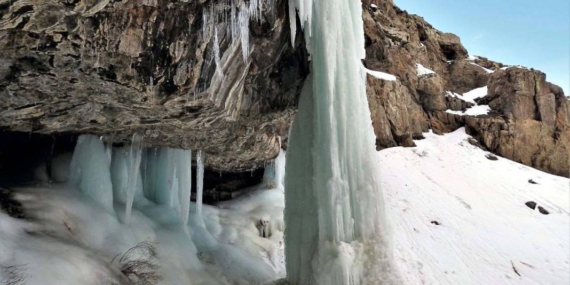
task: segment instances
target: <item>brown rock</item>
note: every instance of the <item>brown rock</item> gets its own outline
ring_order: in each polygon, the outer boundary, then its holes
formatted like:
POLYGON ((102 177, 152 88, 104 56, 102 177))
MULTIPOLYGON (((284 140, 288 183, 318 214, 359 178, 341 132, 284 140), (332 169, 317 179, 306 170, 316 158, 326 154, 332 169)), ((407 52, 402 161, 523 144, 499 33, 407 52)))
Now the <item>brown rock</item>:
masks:
POLYGON ((274 6, 264 5, 263 21, 250 20, 250 54, 246 64, 243 60, 240 41, 231 37, 223 23, 210 21, 203 24, 203 19, 220 19, 229 14, 230 8, 217 1, 77 1, 46 0, 27 3, 11 0, 0 6, 0 129, 7 131, 33 132, 49 134, 66 132, 100 134, 109 142, 128 143, 134 132, 144 135, 144 145, 203 149, 208 155, 208 167, 234 171, 255 168, 278 155, 278 135, 287 143, 288 128, 295 113, 300 90, 307 72, 307 58, 302 37, 297 38, 297 46, 291 47, 286 1, 274 6), (214 29, 217 33, 223 78, 217 72, 214 48, 214 29))

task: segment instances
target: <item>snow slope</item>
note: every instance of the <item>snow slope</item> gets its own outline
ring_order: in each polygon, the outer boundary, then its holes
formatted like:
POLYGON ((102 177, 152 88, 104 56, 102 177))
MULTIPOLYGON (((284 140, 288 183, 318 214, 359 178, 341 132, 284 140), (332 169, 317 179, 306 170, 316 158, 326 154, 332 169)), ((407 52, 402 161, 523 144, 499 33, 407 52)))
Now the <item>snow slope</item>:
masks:
POLYGON ((570 215, 570 180, 545 173, 500 157, 495 162, 486 158, 486 152, 468 143, 464 128, 443 136, 425 134, 426 139, 417 141, 415 148, 391 148, 379 152, 382 182, 393 232, 396 259, 406 284, 570 284, 570 215), (529 201, 534 201, 549 211, 550 215, 544 215, 524 205, 529 201), (539 184, 529 183, 530 178, 539 184), (438 226, 431 222, 437 220, 438 226))

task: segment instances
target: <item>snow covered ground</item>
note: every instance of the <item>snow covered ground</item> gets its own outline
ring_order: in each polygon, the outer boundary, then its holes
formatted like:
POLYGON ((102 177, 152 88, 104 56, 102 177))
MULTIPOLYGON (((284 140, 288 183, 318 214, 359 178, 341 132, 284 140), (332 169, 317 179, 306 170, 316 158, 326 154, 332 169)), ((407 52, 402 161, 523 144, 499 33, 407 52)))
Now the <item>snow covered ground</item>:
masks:
MULTIPOLYGON (((440 137, 429 132, 414 148, 390 148, 377 153, 387 213, 392 229, 394 253, 404 284, 570 284, 570 180, 545 173, 500 157, 496 160, 487 159, 488 153, 468 143, 464 128, 440 137), (534 211, 524 204, 530 201, 538 203, 534 211), (549 215, 540 214, 538 205, 547 210, 549 215)), ((125 282, 120 272, 123 265, 116 257, 141 241, 156 241, 156 260, 161 266, 162 284, 259 284, 284 277, 283 213, 284 199, 282 189, 263 186, 251 189, 235 200, 221 203, 215 207, 204 205, 203 220, 196 216, 192 203, 188 231, 179 225, 178 212, 163 206, 150 206, 133 210, 130 226, 120 223, 125 207, 115 206, 114 212, 106 211, 84 194, 61 184, 44 185, 17 189, 15 197, 25 208, 29 220, 17 220, 0 212, 0 281, 9 277, 24 277, 28 285, 43 284, 107 284, 125 282), (271 238, 259 237, 258 221, 268 221, 272 232, 271 238)), ((132 261, 141 256, 144 252, 125 258, 132 261)))
POLYGON ((392 225, 396 259, 406 284, 570 284, 570 179, 551 175, 500 157, 495 161, 485 158, 488 153, 468 143, 464 128, 453 133, 440 136, 433 134, 425 134, 426 139, 417 141, 415 148, 391 148, 379 152, 382 182, 387 204, 387 212, 392 225), (526 206, 527 201, 533 201, 551 213, 544 215, 526 206), (529 180, 538 183, 532 185, 529 180))

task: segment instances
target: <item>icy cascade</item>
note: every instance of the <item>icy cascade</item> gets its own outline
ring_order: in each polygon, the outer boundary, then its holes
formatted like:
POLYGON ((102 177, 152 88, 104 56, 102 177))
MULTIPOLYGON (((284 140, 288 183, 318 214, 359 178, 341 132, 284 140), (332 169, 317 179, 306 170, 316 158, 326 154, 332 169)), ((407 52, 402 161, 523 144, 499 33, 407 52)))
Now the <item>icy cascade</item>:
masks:
POLYGON ((100 203, 103 207, 109 211, 113 211, 113 190, 107 152, 103 143, 98 137, 90 135, 83 135, 79 137, 72 159, 70 169, 69 183, 74 186, 91 198, 100 203))
POLYGON ((192 165, 192 154, 191 150, 186 150, 176 149, 177 157, 176 174, 178 190, 178 200, 180 205, 179 212, 182 224, 185 225, 188 223, 190 205, 191 193, 191 181, 192 173, 191 169, 192 165))
POLYGON ((133 136, 132 143, 130 148, 129 157, 128 173, 127 188, 127 193, 126 210, 125 219, 126 223, 130 223, 130 217, 135 195, 137 188, 137 184, 139 181, 140 168, 142 148, 142 137, 135 133, 133 136))
POLYGON ((279 137, 279 139, 280 151, 278 156, 275 160, 274 162, 275 168, 275 183, 277 188, 280 189, 284 190, 285 167, 286 163, 286 155, 285 151, 281 148, 281 137, 279 137))
POLYGON ((198 152, 196 161, 197 165, 197 178, 196 185, 197 189, 196 204, 196 212, 200 217, 202 213, 203 190, 204 168, 204 153, 200 150, 198 152))
MULTIPOLYGON (((79 137, 73 156, 71 164, 70 183, 99 203, 111 212, 115 203, 124 205, 125 212, 123 222, 130 223, 132 208, 141 208, 152 203, 164 205, 177 211, 182 224, 187 224, 189 218, 192 177, 192 150, 161 148, 143 149, 142 144, 142 136, 135 134, 130 147, 126 148, 119 148, 105 145, 99 138, 89 135, 84 135, 79 137)), ((198 184, 200 188, 203 177, 201 173, 198 184)))
POLYGON ((275 160, 268 164, 265 168, 263 180, 264 185, 269 188, 275 188, 279 189, 284 190, 285 166, 286 158, 286 153, 281 147, 281 139, 279 136, 279 142, 280 150, 278 155, 275 160))
POLYGON ((333 0, 321 2, 290 0, 289 4, 298 10, 305 33, 307 48, 311 54, 311 74, 305 83, 301 96, 298 114, 291 131, 286 168, 286 203, 285 212, 286 232, 285 237, 288 281, 292 284, 322 284, 333 285, 393 283, 390 247, 387 239, 382 191, 376 178, 378 172, 374 160, 375 154, 374 139, 365 87, 365 72, 360 63, 365 56, 361 1, 333 0))
POLYGON ((143 182, 145 197, 154 202, 161 205, 165 205, 178 211, 182 223, 185 224, 188 220, 189 208, 191 189, 191 174, 192 150, 187 150, 164 148, 146 149, 145 161, 143 163, 143 175, 144 177, 143 182))
POLYGON ((220 65, 219 44, 218 42, 219 30, 225 30, 227 35, 231 35, 231 41, 232 45, 241 43, 243 59, 247 64, 250 51, 249 38, 249 25, 250 21, 256 21, 260 23, 264 21, 263 13, 264 7, 264 3, 268 6, 265 8, 273 11, 276 0, 252 0, 248 1, 238 0, 222 0, 217 2, 212 1, 209 6, 205 7, 202 13, 202 25, 201 34, 204 39, 214 40, 214 58, 217 65, 217 69, 221 69, 220 65))

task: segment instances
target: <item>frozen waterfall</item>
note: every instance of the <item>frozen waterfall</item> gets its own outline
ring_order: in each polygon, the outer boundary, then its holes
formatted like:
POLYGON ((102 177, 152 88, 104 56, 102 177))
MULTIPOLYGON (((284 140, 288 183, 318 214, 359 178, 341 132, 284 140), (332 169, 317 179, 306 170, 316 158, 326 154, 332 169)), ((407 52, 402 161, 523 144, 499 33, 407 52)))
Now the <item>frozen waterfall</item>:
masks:
POLYGON ((198 179, 196 184, 197 186, 196 209, 196 212, 200 217, 202 213, 203 189, 204 167, 204 153, 200 150, 198 152, 196 161, 197 165, 197 179, 198 179))
MULTIPOLYGON (((192 150, 187 150, 164 148, 142 148, 142 136, 135 134, 130 147, 122 148, 106 146, 101 139, 91 135, 83 135, 79 137, 72 159, 71 168, 70 183, 89 196, 110 212, 113 212, 113 203, 125 204, 125 215, 122 222, 129 223, 133 207, 140 208, 155 203, 177 210, 181 224, 186 225, 189 219, 192 177, 192 150)), ((197 184, 200 189, 198 199, 201 203, 203 172, 203 155, 200 153, 198 160, 199 167, 197 184)))
MULTIPOLYGON (((360 61, 365 57, 361 1, 333 0, 317 2, 298 0, 290 0, 289 5, 297 9, 303 27, 308 50, 311 55, 311 73, 303 88, 299 105, 299 111, 292 128, 287 156, 285 191, 286 202, 285 213, 286 232, 285 237, 288 281, 292 284, 348 285, 353 284, 392 284, 395 276, 389 242, 387 235, 382 193, 377 180, 377 167, 374 160, 374 136, 366 93, 365 74, 360 61)), ((297 28, 292 25, 292 34, 297 28)))

